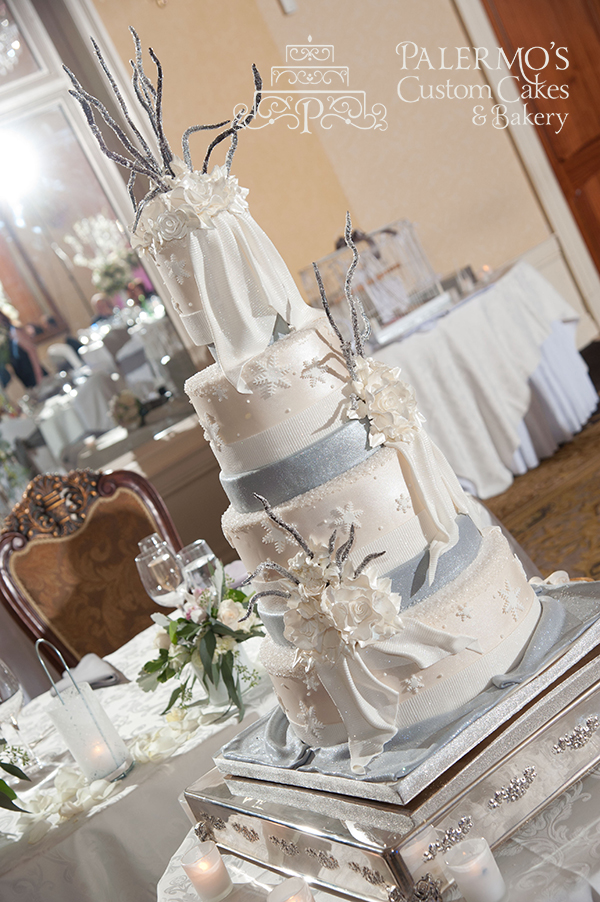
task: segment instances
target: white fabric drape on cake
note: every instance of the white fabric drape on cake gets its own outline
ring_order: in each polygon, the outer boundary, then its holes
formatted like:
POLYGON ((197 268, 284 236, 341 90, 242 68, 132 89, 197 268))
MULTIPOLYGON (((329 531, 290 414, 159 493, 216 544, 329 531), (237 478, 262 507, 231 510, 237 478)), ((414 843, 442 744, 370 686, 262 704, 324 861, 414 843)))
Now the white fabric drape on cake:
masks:
POLYGON ((193 275, 199 296, 199 308, 190 313, 186 300, 181 305, 183 323, 196 345, 214 344, 217 359, 225 375, 239 391, 247 393, 249 389, 242 375, 244 364, 265 349, 271 341, 277 315, 295 329, 303 328, 316 319, 319 313, 304 302, 283 260, 270 240, 249 214, 224 211, 214 217, 215 228, 196 229, 189 234, 185 242, 172 241, 165 244, 164 255, 167 260, 176 249, 177 261, 188 275, 193 275))

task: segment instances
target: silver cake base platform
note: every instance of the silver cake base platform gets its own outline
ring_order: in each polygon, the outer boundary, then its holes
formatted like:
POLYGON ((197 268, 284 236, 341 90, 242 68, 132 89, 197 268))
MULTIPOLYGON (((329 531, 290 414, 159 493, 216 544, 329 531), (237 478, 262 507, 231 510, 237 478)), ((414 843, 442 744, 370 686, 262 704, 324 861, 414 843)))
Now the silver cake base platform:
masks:
MULTIPOLYGON (((329 774, 302 768, 287 768, 236 759, 221 753, 214 759, 217 767, 224 774, 344 795, 397 805, 407 804, 429 787, 467 754, 493 740, 498 757, 505 755, 576 696, 564 697, 560 703, 553 697, 552 689, 588 654, 600 643, 600 618, 589 626, 559 655, 552 656, 540 672, 523 684, 516 686, 490 709, 461 728, 454 736, 432 752, 419 764, 409 772, 390 781, 380 781, 355 779, 339 774, 329 774), (518 724, 510 724, 517 714, 532 705, 537 699, 539 703, 527 717, 519 719, 518 724), (498 734, 502 730, 502 739, 498 734)), ((585 583, 560 589, 553 593, 557 598, 561 592, 565 606, 573 610, 578 603, 577 592, 585 597, 586 604, 590 603, 590 592, 596 605, 600 605, 600 583, 585 583)), ((260 720, 237 738, 243 740, 244 735, 254 735, 263 728, 260 720)))

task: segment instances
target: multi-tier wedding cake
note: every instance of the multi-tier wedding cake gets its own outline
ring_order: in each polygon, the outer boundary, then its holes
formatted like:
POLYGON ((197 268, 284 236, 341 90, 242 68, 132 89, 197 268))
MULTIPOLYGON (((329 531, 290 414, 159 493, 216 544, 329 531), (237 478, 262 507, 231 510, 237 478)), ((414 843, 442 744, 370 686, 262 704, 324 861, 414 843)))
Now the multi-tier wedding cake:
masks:
MULTIPOLYGON (((456 711, 517 665, 540 620, 540 603, 498 528, 479 531, 468 515, 468 502, 448 464, 428 437, 411 388, 400 379, 400 372, 366 356, 367 323, 351 291, 351 271, 345 287, 353 323, 353 337, 343 338, 325 300, 322 314, 305 305, 282 259, 248 212, 247 193, 230 174, 231 157, 208 173, 209 152, 224 135, 234 142, 253 114, 239 115, 210 147, 202 172, 194 171, 184 135, 184 161, 174 158, 163 135, 158 105, 144 73, 138 43, 135 88, 159 135, 162 158, 160 164, 142 142, 133 155, 132 172, 148 175, 152 189, 137 211, 132 244, 154 256, 178 313, 195 344, 210 346, 216 362, 190 379, 185 386, 221 468, 221 482, 232 504, 223 518, 223 530, 253 577, 266 632, 261 656, 295 740, 314 748, 346 749, 353 773, 361 773, 397 734, 456 711)), ((87 112, 91 109, 88 95, 75 83, 76 95, 87 112)))

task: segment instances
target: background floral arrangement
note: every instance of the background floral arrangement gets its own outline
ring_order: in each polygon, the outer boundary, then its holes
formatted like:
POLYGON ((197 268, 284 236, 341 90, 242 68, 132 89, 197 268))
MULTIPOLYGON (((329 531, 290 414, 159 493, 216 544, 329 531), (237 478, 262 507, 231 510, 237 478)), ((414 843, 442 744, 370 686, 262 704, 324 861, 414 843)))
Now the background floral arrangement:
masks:
POLYGON ((132 269, 139 264, 138 258, 132 250, 120 225, 116 220, 108 218, 103 213, 77 221, 73 226, 73 234, 64 235, 64 239, 74 252, 73 261, 74 265, 89 268, 92 272, 92 282, 96 288, 109 296, 126 289, 131 279, 132 269))
POLYGON ((124 389, 112 398, 109 405, 109 411, 111 416, 117 425, 127 428, 136 427, 143 425, 145 413, 147 412, 141 400, 129 389, 124 389))
POLYGON ((244 717, 242 682, 249 688, 258 682, 258 673, 239 661, 239 645, 251 638, 264 636, 260 619, 253 611, 248 615, 249 596, 240 590, 228 586, 223 564, 216 560, 211 582, 211 587, 188 596, 183 606, 183 615, 174 621, 162 614, 154 614, 152 618, 160 628, 155 641, 159 651, 157 658, 145 664, 137 680, 143 690, 149 691, 170 679, 177 677, 179 684, 172 694, 164 713, 168 712, 177 701, 184 708, 208 704, 209 698, 192 701, 194 683, 200 678, 210 698, 211 687, 219 687, 222 683, 226 689, 230 705, 237 708, 239 721, 244 717))

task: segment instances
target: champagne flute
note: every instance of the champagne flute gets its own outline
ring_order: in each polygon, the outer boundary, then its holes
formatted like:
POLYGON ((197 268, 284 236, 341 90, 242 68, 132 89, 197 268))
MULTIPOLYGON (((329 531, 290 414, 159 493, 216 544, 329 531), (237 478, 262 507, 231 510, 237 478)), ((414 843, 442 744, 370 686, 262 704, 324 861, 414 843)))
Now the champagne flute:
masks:
POLYGON ((180 606, 184 599, 184 581, 179 562, 167 544, 156 533, 140 542, 140 554, 134 559, 143 585, 147 593, 157 604, 172 608, 180 606))

